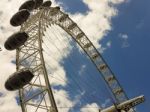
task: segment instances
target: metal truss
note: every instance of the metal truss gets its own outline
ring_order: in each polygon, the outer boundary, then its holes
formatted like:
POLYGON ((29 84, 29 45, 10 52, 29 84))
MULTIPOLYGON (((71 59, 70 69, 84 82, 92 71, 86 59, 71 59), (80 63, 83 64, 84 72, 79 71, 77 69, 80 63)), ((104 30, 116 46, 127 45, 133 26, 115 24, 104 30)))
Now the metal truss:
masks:
MULTIPOLYGON (((25 45, 21 47, 17 50, 16 63, 17 61, 17 70, 21 69, 22 68, 31 68, 34 72, 35 77, 30 84, 21 89, 19 93, 20 93, 20 102, 22 107, 22 111, 24 112, 28 112, 28 109, 30 109, 30 106, 35 108, 34 112, 38 111, 45 110, 45 112, 58 112, 57 108, 53 95, 48 78, 42 51, 43 51, 42 46, 42 39, 47 26, 53 24, 55 24, 59 26, 67 32, 78 44, 84 51, 88 56, 102 76, 115 98, 116 99, 116 103, 121 103, 127 100, 128 98, 125 93, 123 89, 116 78, 114 74, 109 67, 105 61, 102 56, 95 47, 85 34, 78 26, 74 21, 70 19, 68 15, 59 10, 59 8, 55 7, 52 7, 48 8, 43 8, 39 10, 34 11, 31 16, 26 23, 22 24, 21 31, 25 31, 29 36, 29 38, 25 45), (42 83, 41 80, 43 77, 44 81, 42 83), (39 101, 37 101, 37 97, 39 97, 39 101)), ((30 112, 32 112, 31 109, 30 112)))
POLYGON ((42 11, 33 12, 33 14, 30 18, 26 23, 22 25, 21 30, 21 31, 25 31, 29 36, 29 38, 25 44, 17 50, 16 62, 17 66, 17 70, 24 68, 27 68, 32 70, 34 74, 34 78, 30 83, 30 84, 24 87, 20 90, 19 91, 20 99, 20 103, 22 108, 22 112, 58 112, 55 101, 53 95, 50 85, 47 73, 43 56, 42 42, 43 30, 43 23, 41 18, 42 18, 43 11, 41 10, 42 11))
POLYGON ((86 35, 78 26, 74 21, 70 19, 68 15, 59 10, 55 10, 55 14, 54 12, 53 14, 54 10, 55 9, 51 8, 49 9, 45 9, 45 11, 44 15, 46 19, 47 17, 47 21, 54 23, 58 25, 63 29, 69 34, 73 37, 73 38, 80 46, 85 52, 89 57, 90 59, 96 67, 97 69, 100 73, 104 79, 114 96, 118 104, 119 103, 126 101, 128 99, 123 89, 113 73, 105 61, 102 56, 99 52, 86 35))

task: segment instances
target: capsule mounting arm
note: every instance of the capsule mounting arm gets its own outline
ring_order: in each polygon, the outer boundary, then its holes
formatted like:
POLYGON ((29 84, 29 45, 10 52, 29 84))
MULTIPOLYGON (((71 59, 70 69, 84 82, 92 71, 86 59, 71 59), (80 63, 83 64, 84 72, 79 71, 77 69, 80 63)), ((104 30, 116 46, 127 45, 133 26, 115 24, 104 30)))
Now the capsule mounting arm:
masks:
POLYGON ((130 109, 131 111, 131 109, 139 104, 144 102, 145 100, 144 96, 142 94, 141 96, 134 98, 130 100, 128 100, 120 104, 117 104, 116 106, 116 104, 112 106, 102 110, 99 112, 129 112, 130 109))

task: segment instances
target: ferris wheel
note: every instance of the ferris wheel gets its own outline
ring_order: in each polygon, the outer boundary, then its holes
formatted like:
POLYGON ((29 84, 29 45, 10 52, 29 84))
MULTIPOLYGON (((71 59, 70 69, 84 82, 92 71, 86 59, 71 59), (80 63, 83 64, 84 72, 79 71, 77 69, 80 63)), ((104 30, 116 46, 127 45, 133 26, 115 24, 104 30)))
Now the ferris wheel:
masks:
POLYGON ((142 96, 132 99, 128 101, 128 98, 123 89, 110 68, 105 61, 102 56, 86 35, 78 26, 69 16, 69 15, 60 10, 60 7, 51 7, 51 1, 42 2, 44 0, 30 0, 22 4, 17 13, 11 18, 10 22, 12 26, 21 26, 20 31, 16 33, 9 37, 5 43, 5 48, 8 50, 16 50, 16 67, 17 71, 9 77, 5 84, 6 89, 11 91, 15 90, 19 90, 20 101, 22 112, 58 112, 57 106, 55 100, 51 86, 49 80, 48 72, 46 68, 45 59, 43 51, 43 43, 46 33, 47 28, 55 26, 61 29, 71 36, 74 41, 81 47, 86 54, 102 76, 113 95, 115 99, 117 105, 114 106, 114 110, 101 110, 105 112, 123 111, 128 111, 138 104, 144 102, 144 97, 142 96), (125 103, 124 105, 121 103, 125 103), (39 99, 37 100, 34 99, 39 99))

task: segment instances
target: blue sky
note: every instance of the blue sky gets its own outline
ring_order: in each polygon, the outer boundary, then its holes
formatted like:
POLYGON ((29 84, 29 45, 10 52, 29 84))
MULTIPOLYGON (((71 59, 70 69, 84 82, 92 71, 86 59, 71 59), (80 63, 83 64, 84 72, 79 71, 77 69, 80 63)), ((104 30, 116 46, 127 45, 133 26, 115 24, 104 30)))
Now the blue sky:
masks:
POLYGON ((68 0, 70 1, 66 0, 56 0, 56 2, 63 2, 63 4, 61 6, 65 8, 66 11, 73 13, 81 12, 82 13, 86 13, 84 12, 88 11, 88 7, 84 4, 82 0, 68 0))
POLYGON ((149 23, 150 16, 150 12, 149 14, 150 6, 149 8, 150 1, 146 0, 139 1, 135 0, 130 0, 132 1, 127 4, 119 6, 119 15, 112 20, 113 28, 113 29, 107 36, 103 41, 102 43, 104 43, 109 40, 113 41, 112 42, 112 47, 105 52, 103 54, 105 58, 113 70, 126 91, 129 97, 131 97, 135 96, 139 94, 144 94, 146 99, 146 102, 140 106, 139 106, 138 110, 141 112, 148 112, 150 109, 149 105, 150 105, 150 96, 149 80, 150 76, 149 75, 150 71, 149 66, 150 58, 149 60, 150 52, 149 47, 150 36, 149 38, 150 25, 149 27, 150 21, 149 23), (123 43, 121 39, 118 36, 120 33, 129 35, 127 40, 129 45, 130 46, 122 48, 123 47, 121 47, 123 43))
MULTIPOLYGON (((149 43, 150 39, 149 35, 150 27, 150 21, 149 23, 150 17, 150 6, 149 8, 150 1, 148 0, 130 0, 128 3, 117 6, 119 12, 118 16, 115 16, 112 20, 112 30, 108 32, 108 33, 103 40, 99 42, 102 46, 106 46, 107 41, 111 41, 111 47, 104 51, 103 56, 114 72, 119 81, 130 98, 137 96, 141 94, 145 94, 146 102, 137 107, 138 112, 149 112, 150 108, 150 94, 149 81, 150 77, 149 75, 150 71, 149 67, 150 59, 149 60, 150 55, 150 51, 149 49, 150 45, 149 43)), ((85 13, 88 9, 82 2, 81 0, 61 0, 67 7, 66 11, 73 13, 80 12, 85 13)))

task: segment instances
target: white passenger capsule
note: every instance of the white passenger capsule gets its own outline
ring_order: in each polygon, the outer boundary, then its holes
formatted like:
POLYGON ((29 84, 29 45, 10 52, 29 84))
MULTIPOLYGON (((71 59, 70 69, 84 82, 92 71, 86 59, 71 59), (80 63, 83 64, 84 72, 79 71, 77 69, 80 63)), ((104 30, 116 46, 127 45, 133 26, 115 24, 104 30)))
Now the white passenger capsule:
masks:
POLYGON ((19 10, 26 9, 30 11, 32 11, 34 9, 35 5, 35 1, 31 0, 29 0, 25 2, 20 6, 19 10))
POLYGON ((17 89, 21 89, 22 88, 30 82, 34 76, 32 72, 31 71, 26 69, 22 69, 22 70, 16 72, 9 77, 5 83, 5 88, 10 91, 17 90, 17 89))
POLYGON ((24 44, 27 40, 28 39, 28 35, 24 32, 17 32, 19 33, 15 33, 9 37, 6 41, 4 45, 7 50, 13 50, 18 48, 24 44))
POLYGON ((43 0, 34 0, 35 2, 35 9, 39 8, 43 3, 43 0))
POLYGON ((24 9, 23 9, 19 11, 14 15, 13 16, 10 21, 10 24, 13 26, 18 26, 24 23, 28 18, 30 14, 28 10, 24 9))
POLYGON ((50 7, 52 3, 51 1, 45 1, 42 5, 42 7, 50 7))

